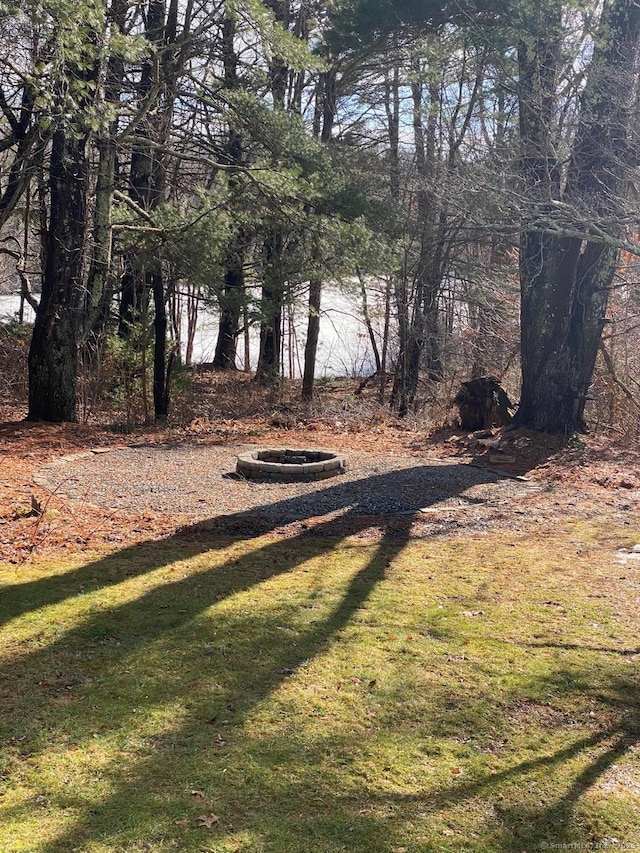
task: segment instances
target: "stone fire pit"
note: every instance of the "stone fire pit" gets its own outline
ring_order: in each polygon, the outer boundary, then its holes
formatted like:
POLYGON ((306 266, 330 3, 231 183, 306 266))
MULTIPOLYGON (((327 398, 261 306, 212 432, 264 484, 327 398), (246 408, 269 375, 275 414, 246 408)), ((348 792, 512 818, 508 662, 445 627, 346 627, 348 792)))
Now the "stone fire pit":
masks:
POLYGON ((348 460, 346 456, 329 450, 311 449, 269 448, 249 451, 239 454, 237 458, 236 472, 246 478, 286 482, 306 482, 325 479, 344 473, 348 470, 348 460))

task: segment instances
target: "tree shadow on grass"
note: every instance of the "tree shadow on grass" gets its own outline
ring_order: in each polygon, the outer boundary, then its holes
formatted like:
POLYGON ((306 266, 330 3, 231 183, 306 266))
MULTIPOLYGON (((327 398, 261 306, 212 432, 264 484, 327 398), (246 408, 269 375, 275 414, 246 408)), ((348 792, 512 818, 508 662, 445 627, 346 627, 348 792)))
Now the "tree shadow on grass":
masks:
MULTIPOLYGON (((183 529, 168 539, 139 544, 63 574, 2 588, 0 615, 5 622, 31 612, 147 576, 172 563, 216 553, 215 566, 179 579, 167 579, 134 600, 90 612, 72 629, 45 645, 16 658, 3 668, 2 679, 5 688, 3 726, 19 760, 32 761, 51 747, 50 728, 56 728, 56 736, 85 750, 104 725, 112 729, 129 724, 134 713, 141 715, 173 701, 178 702, 192 685, 185 684, 176 667, 158 668, 143 677, 132 667, 144 665, 144 651, 186 629, 210 608, 265 581, 293 571, 305 561, 330 553, 344 537, 336 537, 334 520, 316 525, 312 534, 262 543, 243 557, 217 556, 232 540, 215 536, 220 519, 183 529), (58 716, 60 702, 64 704, 68 721, 61 728, 58 716)), ((359 609, 385 574, 386 565, 403 549, 407 536, 395 530, 379 542, 365 566, 358 570, 329 614, 294 640, 285 642, 265 620, 257 617, 252 621, 253 640, 237 651, 236 677, 219 686, 222 695, 196 702, 187 722, 169 736, 178 743, 194 725, 212 714, 211 703, 222 705, 221 714, 233 714, 235 727, 251 709, 280 685, 303 662, 319 654, 359 609)), ((72 829, 45 849, 66 852, 79 844, 105 836, 117 836, 112 827, 143 790, 152 788, 161 764, 166 774, 167 757, 152 755, 138 767, 114 768, 112 778, 113 793, 100 803, 99 811, 77 803, 70 806, 82 813, 72 829)), ((263 521, 260 531, 277 528, 279 516, 287 517, 298 502, 294 497, 269 506, 269 518, 263 521)), ((357 516, 357 505, 344 508, 355 514, 348 531, 354 534, 371 526, 370 518, 357 516)), ((368 478, 369 488, 392 487, 394 474, 368 478)), ((241 527, 257 514, 239 513, 227 520, 241 527)), ((338 494, 337 486, 318 490, 324 502, 338 494)), ((203 655, 197 630, 192 655, 203 655)), ((227 653, 232 643, 214 648, 214 655, 227 653)), ((204 657, 203 668, 212 661, 204 657)))
MULTIPOLYGON (((368 490, 398 493, 398 473, 392 472, 381 475, 371 476, 345 486, 339 483, 300 497, 292 497, 244 512, 220 516, 182 528, 166 539, 143 542, 117 552, 128 562, 126 577, 138 576, 155 570, 173 561, 172 548, 178 542, 186 559, 207 549, 211 537, 228 535, 249 538, 275 531, 282 523, 295 518, 305 520, 337 512, 350 518, 349 532, 357 533, 371 524, 371 516, 365 524, 365 512, 358 502, 356 487, 366 483, 368 490), (137 565, 131 566, 133 556, 137 565)), ((26 612, 57 603, 84 593, 121 583, 124 577, 116 558, 110 557, 105 560, 97 560, 65 573, 24 583, 0 585, 0 625, 26 612)), ((414 478, 424 482, 425 492, 419 499, 405 499, 403 512, 410 514, 441 499, 454 497, 474 485, 501 480, 498 474, 465 468, 465 483, 459 483, 459 474, 464 466, 454 465, 418 466, 411 470, 414 478), (449 483, 447 490, 434 498, 429 489, 431 472, 437 472, 438 478, 449 483)), ((339 517, 312 531, 314 535, 343 537, 339 517)), ((398 520, 397 514, 378 518, 380 529, 390 531, 398 520)))
MULTIPOLYGON (((475 772, 470 780, 461 775, 454 783, 429 792, 427 796, 421 794, 381 798, 380 805, 393 809, 404 809, 419 814, 425 819, 481 798, 487 810, 494 810, 493 828, 487 849, 509 853, 550 849, 578 849, 614 845, 619 841, 606 841, 612 830, 606 819, 600 821, 597 815, 579 815, 581 801, 609 770, 638 749, 640 742, 640 712, 637 701, 637 680, 632 674, 625 678, 610 673, 604 684, 597 683, 586 671, 566 665, 537 678, 531 685, 532 692, 544 695, 550 686, 554 691, 556 704, 562 705, 564 698, 579 695, 595 703, 606 720, 588 735, 583 726, 576 732, 565 726, 567 744, 558 748, 541 744, 541 755, 525 760, 517 761, 504 769, 482 774, 475 772)), ((627 812, 622 817, 618 814, 618 833, 627 826, 640 826, 640 813, 633 822, 627 812)), ((560 729, 560 725, 551 728, 549 733, 556 742, 560 729)), ((499 719, 479 721, 482 728, 499 719)))
MULTIPOLYGON (((617 835, 631 842, 640 826, 640 814, 621 811, 638 801, 632 794, 608 815, 599 806, 608 785, 625 793, 625 772, 618 783, 609 779, 590 802, 587 795, 626 758, 629 769, 633 767, 630 757, 640 744, 640 714, 637 704, 637 682, 631 674, 627 678, 609 672, 601 684, 587 669, 562 665, 541 677, 533 669, 529 685, 523 690, 532 696, 545 695, 550 686, 554 687, 556 707, 579 694, 604 717, 600 723, 593 720, 551 722, 533 758, 510 758, 507 750, 495 768, 501 747, 479 766, 474 763, 473 750, 468 747, 459 776, 450 774, 450 766, 441 767, 437 783, 429 770, 416 781, 416 793, 379 793, 386 786, 383 772, 373 787, 364 780, 361 803, 369 814, 386 816, 387 833, 394 833, 390 848, 380 841, 370 849, 378 851, 393 849, 393 844, 422 851, 486 850, 514 853, 544 849, 579 848, 617 843, 606 840, 617 835), (422 843, 414 847, 400 831, 403 824, 415 827, 423 824, 422 843), (484 814, 478 825, 467 824, 462 812, 484 814)), ((491 733, 517 738, 527 725, 506 726, 508 711, 503 705, 504 696, 494 702, 480 703, 470 684, 467 704, 458 704, 453 721, 446 720, 448 704, 446 690, 432 698, 432 715, 420 720, 420 734, 415 736, 416 718, 410 714, 394 722, 398 750, 405 743, 400 727, 405 726, 415 740, 422 740, 431 754, 440 755, 440 744, 460 744, 491 733)), ((296 795, 295 786, 285 787, 279 779, 273 786, 280 796, 294 803, 296 795)), ((362 747, 355 738, 343 750, 356 752, 362 747)), ((308 757, 310 761, 322 759, 322 745, 315 754, 308 757)), ((349 799, 342 794, 337 805, 342 808, 349 799)), ((406 784, 406 778, 393 785, 400 789, 406 784)), ((519 693, 510 697, 518 703, 523 697, 519 693)), ((530 754, 533 748, 527 744, 523 752, 530 754)), ((398 703, 410 697, 398 694, 398 703)), ((521 747, 512 750, 521 755, 521 747)))
MULTIPOLYGON (((135 713, 140 717, 180 701, 188 691, 194 699, 175 727, 159 733, 158 739, 136 763, 109 768, 109 794, 98 803, 65 803, 79 814, 71 829, 41 849, 61 853, 101 840, 116 850, 133 831, 152 844, 160 799, 165 832, 178 832, 170 818, 179 819, 184 811, 185 790, 196 785, 207 762, 218 772, 226 751, 223 737, 233 738, 249 714, 303 664, 323 652, 384 577, 387 565, 405 547, 403 539, 384 540, 374 547, 369 559, 352 577, 325 618, 290 636, 279 631, 287 609, 277 608, 271 617, 248 613, 240 643, 234 636, 239 626, 225 614, 199 621, 207 608, 264 581, 295 570, 301 563, 325 555, 337 544, 321 526, 318 537, 300 542, 293 540, 270 542, 244 556, 228 560, 215 568, 157 588, 113 610, 99 614, 46 647, 31 654, 5 669, 4 676, 23 700, 32 684, 27 723, 18 707, 8 705, 5 719, 11 729, 11 717, 23 724, 18 741, 28 760, 51 745, 37 733, 49 727, 48 696, 38 702, 36 685, 52 671, 65 670, 64 686, 53 697, 68 706, 63 740, 72 739, 79 749, 91 749, 91 738, 105 726, 115 731, 130 725, 135 713), (83 665, 73 661, 73 654, 95 653, 95 646, 107 638, 116 639, 103 655, 98 674, 92 665, 92 685, 81 685, 83 665), (155 668, 164 649, 170 655, 174 644, 183 648, 180 664, 143 673, 134 669, 148 655, 155 668), (197 685, 184 683, 179 669, 193 670, 201 662, 203 696, 199 698, 197 685), (187 629, 193 629, 192 647, 185 650, 184 642, 187 629), (221 682, 216 677, 216 662, 225 665, 221 682), (104 693, 107 687, 121 698, 119 702, 104 693), (228 725, 220 729, 215 722, 228 716, 228 725), (139 824, 135 831, 128 823, 134 814, 139 824), (215 689, 206 687, 213 674, 215 689)), ((222 783, 239 784, 238 767, 222 783)))
POLYGON ((488 774, 467 783, 453 784, 426 797, 413 795, 381 797, 378 804, 393 810, 402 809, 419 814, 423 820, 452 808, 457 808, 481 796, 488 810, 495 809, 494 828, 489 844, 491 850, 515 853, 525 850, 549 849, 555 845, 574 845, 581 848, 597 842, 604 843, 603 836, 606 826, 582 826, 574 819, 577 804, 605 773, 637 746, 640 741, 640 723, 631 716, 613 727, 576 740, 566 747, 549 754, 515 764, 504 771, 488 774), (552 778, 554 773, 561 772, 563 764, 598 753, 574 778, 566 790, 559 796, 550 795, 539 780, 543 774, 552 778), (515 803, 513 792, 503 795, 501 789, 512 784, 520 784, 524 790, 515 803), (530 784, 532 789, 527 797, 526 790, 530 784))
MULTIPOLYGON (((389 821, 385 808, 403 808, 411 798, 381 797, 360 781, 341 789, 341 761, 357 744, 361 731, 330 734, 316 756, 297 752, 295 729, 282 738, 256 734, 249 767, 238 762, 248 756, 233 740, 246 735, 245 725, 291 676, 328 651, 385 578, 388 565, 402 553, 407 535, 393 528, 367 549, 364 564, 355 566, 320 609, 319 619, 300 617, 315 601, 290 598, 282 588, 270 608, 252 610, 250 600, 236 616, 225 605, 230 599, 288 575, 293 589, 296 574, 308 561, 329 560, 344 538, 335 534, 335 521, 327 520, 308 533, 281 540, 257 538, 249 553, 234 553, 232 538, 215 536, 216 523, 194 525, 165 541, 139 544, 56 577, 3 589, 1 609, 8 618, 147 575, 176 561, 211 556, 212 564, 182 578, 164 577, 134 600, 88 612, 77 627, 13 660, 3 671, 5 701, 3 719, 16 761, 37 766, 39 755, 54 748, 85 751, 88 777, 86 797, 66 797, 63 786, 42 795, 73 816, 57 837, 38 844, 42 853, 67 853, 99 845, 106 850, 163 850, 197 851, 208 848, 201 829, 194 826, 194 814, 219 809, 224 833, 246 832, 248 841, 236 849, 267 849, 275 832, 279 849, 333 853, 338 850, 387 851, 403 844, 401 822, 389 821), (92 769, 92 746, 106 732, 140 741, 119 744, 108 767, 92 769), (296 778, 310 762, 319 761, 324 748, 339 754, 338 768, 319 770, 301 785, 296 778), (154 730, 154 714, 175 705, 174 720, 154 730), (189 791, 203 788, 207 806, 195 805, 189 791), (280 753, 283 765, 273 774, 280 753)), ((502 772, 506 780, 595 749, 619 735, 610 750, 615 757, 626 751, 635 731, 631 728, 582 739, 554 756, 531 760, 502 772)), ((569 827, 572 804, 610 763, 603 752, 578 779, 552 817, 569 827)), ((456 798, 472 797, 501 783, 500 773, 432 795, 422 809, 444 809, 456 798)), ((496 838, 496 850, 515 851, 520 815, 515 808, 503 811, 503 835, 496 838)), ((9 809, 8 818, 25 819, 40 808, 37 798, 9 809)), ((285 517, 293 502, 287 499, 272 507, 266 528, 276 528, 279 509, 285 517)), ((544 815, 529 814, 534 839, 545 838, 544 815)), ((368 529, 370 518, 354 516, 349 533, 368 529)), ((389 480, 393 475, 369 478, 371 489, 389 480)), ((250 519, 243 513, 233 518, 241 527, 250 519)), ((443 849, 428 841, 422 850, 443 849)))
POLYGON ((531 642, 524 644, 520 643, 520 645, 525 645, 531 649, 542 649, 546 648, 553 649, 559 649, 569 651, 589 651, 605 653, 616 655, 623 657, 634 657, 640 655, 640 646, 628 648, 621 648, 613 646, 596 646, 585 644, 566 642, 551 642, 546 640, 531 642))

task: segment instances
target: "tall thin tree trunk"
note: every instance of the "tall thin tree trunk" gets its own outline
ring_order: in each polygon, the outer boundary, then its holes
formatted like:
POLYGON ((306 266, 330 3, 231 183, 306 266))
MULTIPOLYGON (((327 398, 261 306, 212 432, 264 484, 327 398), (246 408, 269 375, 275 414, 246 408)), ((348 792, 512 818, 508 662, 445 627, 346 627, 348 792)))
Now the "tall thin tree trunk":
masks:
MULTIPOLYGON (((305 347, 302 389, 302 399, 309 401, 313 398, 320 326, 320 313, 322 297, 323 282, 319 272, 315 272, 311 277, 309 290, 307 332, 305 347)), ((332 67, 322 74, 315 95, 315 105, 313 131, 315 136, 327 145, 331 142, 336 112, 336 68, 332 67)), ((319 252, 315 249, 314 258, 316 265, 320 262, 319 252)))
MULTIPOLYGON (((261 306, 260 350, 255 380, 264 385, 277 385, 280 379, 283 311, 286 285, 283 268, 284 231, 280 225, 276 225, 263 244, 263 276, 261 306)), ((275 111, 281 111, 285 109, 287 86, 289 78, 289 68, 279 56, 272 56, 268 69, 270 88, 275 111)), ((276 21, 288 30, 291 19, 291 7, 290 0, 268 0, 267 4, 274 12, 276 21)))
MULTIPOLYGON (((131 159, 129 193, 134 202, 144 210, 152 211, 164 200, 166 191, 167 169, 166 154, 156 151, 155 144, 165 144, 169 136, 179 62, 179 52, 165 48, 175 44, 177 37, 178 0, 170 0, 167 7, 164 0, 149 0, 145 23, 145 36, 154 53, 144 60, 138 89, 139 103, 145 110, 144 119, 139 126, 136 134, 143 139, 134 146, 131 159)), ((149 284, 154 298, 154 370, 153 391, 155 419, 159 421, 166 420, 169 406, 170 372, 174 358, 167 358, 167 319, 162 266, 155 258, 150 259, 142 254, 132 253, 129 258, 130 275, 124 278, 121 305, 128 310, 138 302, 139 292, 149 284), (146 276, 143 271, 150 268, 152 272, 146 276)), ((121 328, 126 328, 126 317, 121 317, 121 328)), ((188 3, 185 14, 188 19, 189 7, 188 3)))
POLYGON ((170 371, 167 366, 166 353, 167 327, 167 315, 165 297, 164 277, 161 269, 157 269, 151 274, 154 305, 154 359, 153 382, 154 416, 156 421, 162 422, 167 420, 169 409, 169 377, 170 371))
POLYGON ((359 281, 362 301, 362 314, 365 325, 371 346, 375 365, 375 373, 379 374, 382 368, 382 364, 378 346, 370 315, 366 282, 362 274, 361 270, 357 267, 357 273, 359 281))
MULTIPOLYGON (((115 184, 117 119, 103 129, 97 141, 98 156, 94 208, 91 263, 87 282, 86 301, 85 334, 101 334, 106 324, 113 295, 113 285, 111 277, 112 237, 112 213, 115 184)), ((124 63, 120 55, 112 55, 107 60, 103 84, 98 83, 96 95, 104 105, 115 107, 120 97, 124 72, 124 63)), ((109 16, 121 31, 125 31, 128 3, 124 0, 113 0, 109 16)))
POLYGON ((379 384, 378 399, 381 405, 384 403, 387 377, 387 360, 389 344, 391 309, 391 282, 388 278, 385 285, 385 301, 383 334, 381 356, 381 367, 379 379, 379 384))
POLYGON ((309 289, 307 334, 305 346, 304 367, 302 386, 302 398, 308 401, 313 398, 317 353, 320 325, 320 316, 322 293, 322 282, 319 277, 313 276, 310 282, 309 289))
POLYGON ((284 282, 282 274, 283 233, 277 231, 265 242, 264 251, 265 262, 263 268, 262 301, 261 307, 262 315, 260 334, 260 346, 259 359, 256 371, 256 380, 262 385, 276 385, 280 378, 280 366, 284 296, 284 282))
MULTIPOLYGON (((213 361, 213 366, 219 369, 235 369, 239 329, 245 293, 244 259, 246 250, 247 238, 243 230, 239 229, 237 233, 231 237, 226 253, 224 284, 219 300, 220 312, 218 334, 213 361)), ((227 15, 223 23, 222 38, 222 51, 225 87, 232 91, 236 90, 239 85, 237 70, 236 22, 234 17, 227 15)), ((225 154, 225 159, 229 166, 240 167, 243 160, 243 142, 241 134, 231 125, 228 130, 225 154)), ((231 170, 228 181, 229 188, 232 193, 238 188, 238 176, 231 170)))
POLYGON ((214 367, 221 369, 236 369, 236 355, 240 321, 244 296, 245 283, 243 261, 245 244, 244 237, 240 236, 227 251, 227 257, 223 292, 220 297, 220 308, 219 327, 213 362, 214 367))

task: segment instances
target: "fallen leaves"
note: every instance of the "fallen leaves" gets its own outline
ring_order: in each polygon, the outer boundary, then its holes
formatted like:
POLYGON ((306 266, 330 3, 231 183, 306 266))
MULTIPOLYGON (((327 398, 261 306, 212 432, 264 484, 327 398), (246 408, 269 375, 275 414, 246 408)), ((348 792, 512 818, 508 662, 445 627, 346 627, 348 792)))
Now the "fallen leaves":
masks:
MULTIPOLYGON (((191 826, 194 820, 196 827, 201 828, 211 829, 220 822, 220 818, 214 813, 206 814, 200 815, 192 819, 186 818, 178 819, 174 821, 174 825, 184 827, 191 826)), ((192 796, 204 797, 204 793, 199 791, 192 791, 192 796)))
POLYGON ((202 815, 196 818, 199 827, 204 827, 210 829, 220 821, 219 817, 212 813, 208 815, 202 815))
MULTIPOLYGON (((22 563, 31 558, 36 549, 40 554, 103 543, 118 544, 137 541, 142 537, 161 537, 174 530, 174 517, 160 514, 144 514, 144 525, 140 526, 140 515, 123 510, 103 509, 83 502, 81 513, 77 504, 61 495, 49 495, 35 490, 30 477, 40 467, 65 454, 90 454, 98 459, 104 453, 123 446, 122 439, 100 425, 58 424, 25 424, 21 419, 23 410, 4 407, 5 422, 9 414, 14 422, 0 424, 4 508, 0 510, 0 523, 10 528, 10 537, 0 543, 0 552, 9 563, 22 563), (40 506, 58 514, 56 519, 37 515, 15 519, 12 508, 21 507, 30 516, 32 495, 40 506)), ((623 490, 630 507, 635 504, 626 494, 638 485, 638 446, 605 438, 590 438, 582 449, 567 448, 558 437, 519 431, 504 433, 493 430, 483 437, 491 442, 500 439, 508 450, 517 449, 517 469, 543 482, 562 481, 563 494, 556 492, 550 510, 552 519, 565 513, 566 494, 580 490, 580 515, 595 507, 600 514, 603 509, 602 492, 612 499, 623 490)), ((211 399, 202 415, 190 412, 189 423, 164 431, 136 431, 136 439, 157 446, 175 438, 177 429, 197 443, 208 443, 212 430, 221 436, 214 443, 223 445, 231 435, 264 435, 264 440, 278 442, 279 436, 262 416, 244 416, 233 420, 211 417, 224 399, 237 401, 242 385, 204 373, 199 380, 199 400, 211 399)), ((451 457, 453 443, 459 447, 459 453, 465 461, 476 452, 467 445, 469 441, 477 442, 479 437, 441 434, 427 438, 418 432, 408 437, 406 428, 383 421, 374 436, 368 431, 345 432, 341 438, 344 451, 369 451, 380 454, 413 451, 434 459, 451 457)), ((333 433, 326 421, 312 422, 302 419, 299 430, 290 438, 302 447, 311 440, 330 443, 333 433)), ((458 508, 426 506, 427 518, 458 508)), ((478 445, 484 455, 492 449, 478 445)), ((542 494, 536 500, 550 503, 542 494)))
MULTIPOLYGON (((174 825, 184 827, 193 826, 194 822, 196 827, 201 828, 211 829, 220 822, 220 818, 211 811, 207 814, 202 814, 196 817, 188 818, 181 818, 174 821, 174 825)), ((198 800, 206 800, 207 798, 204 790, 194 788, 189 791, 191 797, 198 800)))

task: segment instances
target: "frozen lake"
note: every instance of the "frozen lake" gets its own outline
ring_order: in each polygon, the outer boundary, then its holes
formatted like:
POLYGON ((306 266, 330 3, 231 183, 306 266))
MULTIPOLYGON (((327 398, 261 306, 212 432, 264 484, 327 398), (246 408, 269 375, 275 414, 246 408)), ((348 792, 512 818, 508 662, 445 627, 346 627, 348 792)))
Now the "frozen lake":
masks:
MULTIPOLYGON (((360 376, 372 372, 374 363, 368 334, 364 323, 361 318, 361 298, 358 292, 340 291, 335 287, 327 289, 323 296, 316 373, 316 377, 333 376, 360 376)), ((306 319, 304 305, 295 308, 291 316, 285 319, 284 330, 284 368, 287 377, 298 378, 302 375, 306 332, 306 319)), ((202 306, 199 311, 194 342, 193 361, 196 364, 213 361, 218 329, 216 315, 202 306)), ((16 294, 2 294, 0 298, 0 319, 4 321, 18 316, 20 297, 16 294)), ((379 316, 382 312, 376 304, 375 295, 371 292, 368 296, 375 331, 381 332, 382 322, 379 316)), ((258 329, 252 329, 250 336, 251 369, 255 369, 258 356, 258 329)), ((29 305, 24 305, 24 318, 26 322, 33 322, 33 312, 29 305)), ((239 339, 238 366, 243 365, 243 340, 239 339)), ((183 328, 183 339, 187 333, 183 328)))

